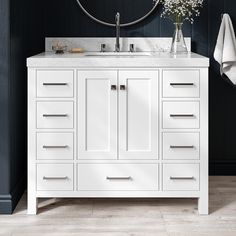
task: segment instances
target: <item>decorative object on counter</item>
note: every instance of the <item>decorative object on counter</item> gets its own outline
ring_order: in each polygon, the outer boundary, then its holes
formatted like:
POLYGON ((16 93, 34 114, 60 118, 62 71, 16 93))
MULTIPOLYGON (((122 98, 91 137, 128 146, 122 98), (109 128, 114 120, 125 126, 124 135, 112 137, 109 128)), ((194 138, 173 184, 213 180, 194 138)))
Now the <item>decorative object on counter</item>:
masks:
POLYGON ((73 53, 82 53, 85 51, 81 48, 73 48, 68 52, 73 53))
POLYGON ((57 54, 63 54, 67 48, 67 46, 65 45, 59 44, 61 43, 57 43, 52 45, 52 50, 57 54))
POLYGON ((175 29, 172 41, 171 49, 171 53, 177 54, 180 53, 188 53, 188 51, 183 34, 182 28, 183 24, 184 23, 174 23, 175 27, 175 29))
POLYGON ((184 21, 189 21, 192 25, 194 21, 194 17, 196 17, 200 15, 200 13, 199 9, 203 7, 203 0, 162 0, 161 3, 163 6, 163 11, 161 15, 161 17, 167 18, 174 22, 175 27, 175 31, 173 37, 171 48, 171 53, 177 54, 180 53, 187 53, 188 51, 183 34, 182 29, 182 28, 184 21))

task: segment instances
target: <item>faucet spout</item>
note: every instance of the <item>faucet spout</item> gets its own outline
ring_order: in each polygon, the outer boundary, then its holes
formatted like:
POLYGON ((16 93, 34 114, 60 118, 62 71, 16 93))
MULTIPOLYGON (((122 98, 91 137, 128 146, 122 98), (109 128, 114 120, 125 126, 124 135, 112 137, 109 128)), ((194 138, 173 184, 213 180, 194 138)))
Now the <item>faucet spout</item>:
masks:
POLYGON ((116 27, 116 39, 115 50, 116 52, 120 52, 120 14, 118 11, 115 17, 116 27))

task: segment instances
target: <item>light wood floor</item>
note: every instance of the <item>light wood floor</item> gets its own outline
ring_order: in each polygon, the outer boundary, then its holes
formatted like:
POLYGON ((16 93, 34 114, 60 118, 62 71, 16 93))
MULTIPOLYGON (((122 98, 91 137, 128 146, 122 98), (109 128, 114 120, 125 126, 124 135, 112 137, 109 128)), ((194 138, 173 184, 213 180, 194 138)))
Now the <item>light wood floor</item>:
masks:
POLYGON ((236 236, 236 177, 210 177, 210 216, 199 216, 197 212, 197 201, 193 199, 169 199, 141 200, 97 199, 90 200, 68 199, 45 200, 40 202, 40 209, 38 216, 30 216, 26 215, 26 197, 24 196, 12 216, 0 215, 0 236, 88 236, 168 236, 198 236, 202 235, 219 236, 236 236))

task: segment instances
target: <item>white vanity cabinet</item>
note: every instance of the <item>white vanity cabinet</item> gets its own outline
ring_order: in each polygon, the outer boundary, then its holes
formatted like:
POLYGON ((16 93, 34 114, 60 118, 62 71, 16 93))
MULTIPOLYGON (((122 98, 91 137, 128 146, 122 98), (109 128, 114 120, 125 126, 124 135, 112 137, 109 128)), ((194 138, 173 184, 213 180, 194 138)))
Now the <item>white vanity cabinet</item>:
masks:
POLYGON ((106 70, 98 71, 94 71, 78 71, 78 85, 79 89, 78 96, 78 118, 79 122, 78 131, 78 143, 79 149, 78 158, 86 160, 141 160, 158 159, 157 149, 158 135, 158 70, 106 70))
POLYGON ((79 56, 75 58, 55 56, 45 54, 28 58, 28 214, 37 214, 37 198, 59 197, 74 198, 124 197, 165 198, 198 198, 199 214, 208 214, 208 69, 209 63, 208 59, 195 54, 188 55, 181 58, 167 57, 121 58, 99 59, 91 57, 79 56))

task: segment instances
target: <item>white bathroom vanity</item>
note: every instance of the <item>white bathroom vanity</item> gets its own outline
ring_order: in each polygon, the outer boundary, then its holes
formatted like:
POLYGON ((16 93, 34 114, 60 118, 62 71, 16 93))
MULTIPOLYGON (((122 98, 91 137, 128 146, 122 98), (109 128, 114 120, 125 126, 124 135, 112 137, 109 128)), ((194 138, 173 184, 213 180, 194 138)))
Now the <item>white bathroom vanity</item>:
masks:
POLYGON ((174 55, 167 53, 113 54, 108 53, 103 55, 91 53, 55 55, 51 52, 46 52, 27 59, 28 73, 28 214, 37 214, 37 198, 194 198, 198 199, 199 214, 208 214, 208 75, 209 59, 193 53, 178 55, 174 55))

